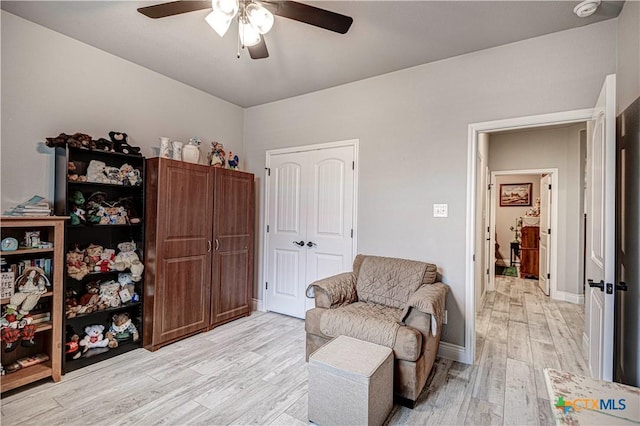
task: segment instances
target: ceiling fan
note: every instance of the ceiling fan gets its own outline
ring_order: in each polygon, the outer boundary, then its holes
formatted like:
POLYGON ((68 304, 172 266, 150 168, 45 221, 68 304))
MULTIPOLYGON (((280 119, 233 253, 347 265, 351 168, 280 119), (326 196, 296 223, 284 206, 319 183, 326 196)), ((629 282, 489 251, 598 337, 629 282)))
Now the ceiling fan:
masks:
POLYGON ((269 55, 263 35, 269 31, 273 24, 275 15, 290 19, 342 34, 348 31, 353 21, 351 17, 294 1, 261 0, 260 2, 251 0, 216 0, 200 1, 185 0, 169 2, 137 9, 141 13, 150 18, 156 19, 204 9, 213 9, 205 19, 210 26, 222 37, 228 29, 233 19, 237 18, 239 25, 238 37, 240 46, 247 48, 252 59, 267 58, 269 55))

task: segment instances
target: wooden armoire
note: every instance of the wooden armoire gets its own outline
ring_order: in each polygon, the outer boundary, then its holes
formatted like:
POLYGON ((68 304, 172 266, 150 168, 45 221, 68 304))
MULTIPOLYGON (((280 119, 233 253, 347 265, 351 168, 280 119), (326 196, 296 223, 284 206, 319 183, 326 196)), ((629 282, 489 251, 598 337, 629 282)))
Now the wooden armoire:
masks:
POLYGON ((152 350, 190 335, 210 329, 222 323, 250 314, 253 282, 254 230, 254 174, 160 158, 147 159, 146 212, 147 216, 144 315, 144 347, 152 350))
POLYGON ((533 278, 537 279, 539 274, 539 226, 523 226, 521 230, 520 259, 521 259, 520 268, 520 278, 533 278))

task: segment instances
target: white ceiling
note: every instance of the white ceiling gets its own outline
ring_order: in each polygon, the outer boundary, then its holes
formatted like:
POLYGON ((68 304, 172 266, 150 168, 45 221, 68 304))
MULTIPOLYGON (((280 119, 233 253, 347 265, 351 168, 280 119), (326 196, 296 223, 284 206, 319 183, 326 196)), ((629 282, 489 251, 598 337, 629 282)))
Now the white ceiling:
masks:
POLYGON ((353 17, 354 21, 349 33, 342 35, 276 16, 275 27, 264 37, 271 57, 252 61, 246 51, 236 59, 237 41, 233 26, 222 39, 204 21, 208 9, 156 20, 147 18, 136 11, 138 7, 162 3, 162 1, 1 1, 2 9, 182 82, 242 107, 249 107, 327 88, 450 57, 613 18, 619 14, 623 1, 605 1, 592 18, 579 18, 571 12, 578 1, 312 1, 306 3, 353 17))

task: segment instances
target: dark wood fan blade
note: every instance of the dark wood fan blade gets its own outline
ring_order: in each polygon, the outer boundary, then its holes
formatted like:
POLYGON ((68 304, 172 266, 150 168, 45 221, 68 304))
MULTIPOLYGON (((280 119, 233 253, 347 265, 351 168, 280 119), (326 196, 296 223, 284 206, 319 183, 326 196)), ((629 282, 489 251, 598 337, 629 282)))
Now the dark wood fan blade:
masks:
POLYGON ((344 34, 348 31, 353 22, 353 18, 323 9, 293 1, 273 1, 271 2, 265 1, 264 5, 270 9, 276 15, 302 22, 328 30, 344 34))
POLYGON ((175 1, 136 9, 142 14, 150 18, 156 19, 190 12, 204 9, 211 8, 211 1, 175 1))
POLYGON ((260 36, 260 42, 253 46, 248 46, 247 48, 252 59, 260 59, 269 57, 269 55, 265 41, 263 36, 260 36))

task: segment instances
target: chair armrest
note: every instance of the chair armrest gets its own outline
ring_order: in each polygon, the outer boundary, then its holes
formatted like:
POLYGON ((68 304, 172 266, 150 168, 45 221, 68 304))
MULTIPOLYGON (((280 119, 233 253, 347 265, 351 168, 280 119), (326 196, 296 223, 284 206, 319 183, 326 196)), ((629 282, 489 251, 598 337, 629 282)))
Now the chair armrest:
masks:
POLYGON ((306 296, 310 298, 315 298, 315 307, 322 308, 331 309, 357 301, 357 296, 355 282, 355 275, 351 272, 340 274, 320 280, 314 282, 309 285, 306 290, 306 296))
POLYGON ((424 284, 414 293, 410 297, 401 316, 401 321, 404 325, 406 318, 412 309, 416 309, 421 312, 432 316, 432 335, 437 335, 443 323, 446 298, 449 287, 440 282, 431 284, 424 284))

